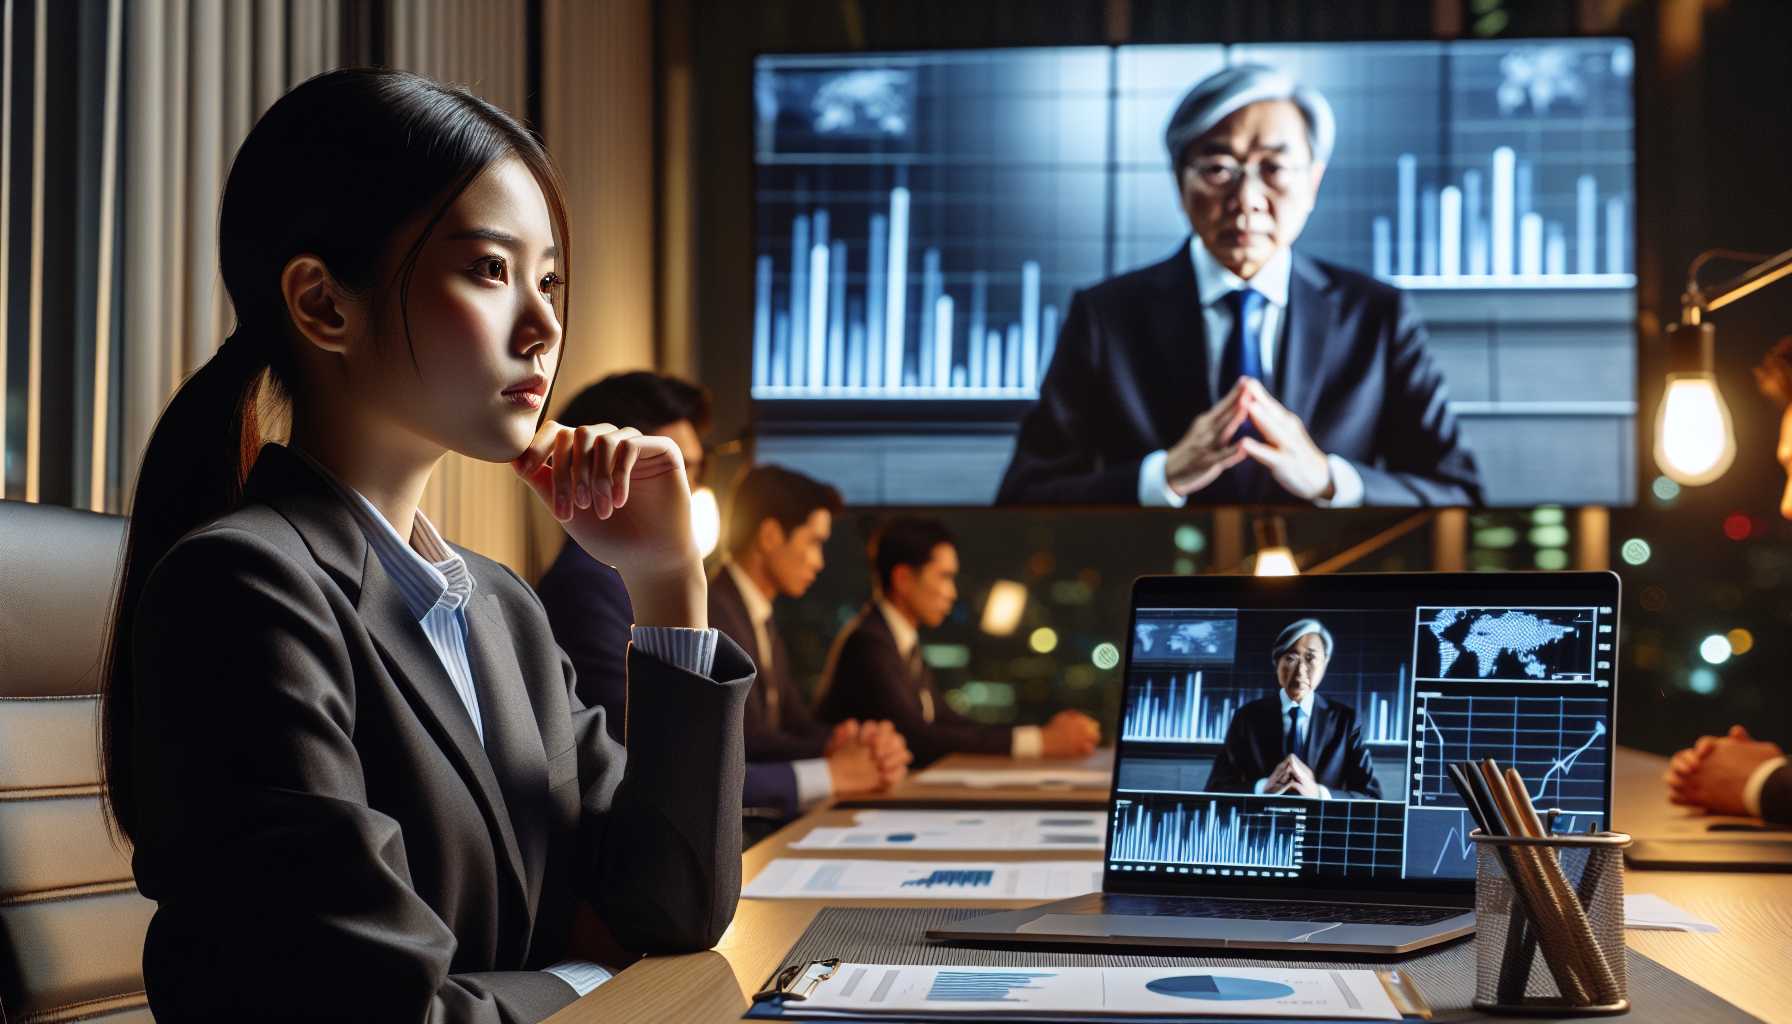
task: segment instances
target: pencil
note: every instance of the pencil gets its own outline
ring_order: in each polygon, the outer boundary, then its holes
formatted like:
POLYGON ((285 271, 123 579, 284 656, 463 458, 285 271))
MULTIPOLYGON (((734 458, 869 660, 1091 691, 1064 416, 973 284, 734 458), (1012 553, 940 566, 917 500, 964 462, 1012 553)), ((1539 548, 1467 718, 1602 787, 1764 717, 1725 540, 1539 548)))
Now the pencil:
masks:
MULTIPOLYGON (((1576 969, 1581 960, 1566 924, 1565 911, 1560 905, 1556 893, 1545 880, 1537 849, 1515 845, 1512 849, 1513 859, 1519 869, 1512 881, 1527 892, 1526 905, 1531 910, 1546 963, 1562 995, 1574 1003, 1584 1005, 1591 1002, 1591 994, 1576 969)), ((1480 763, 1480 774, 1487 786, 1492 800, 1510 835, 1522 836, 1526 833, 1518 820, 1518 810, 1495 761, 1490 758, 1480 763)))
MULTIPOLYGON (((1555 892, 1564 912, 1564 923, 1582 954, 1580 961, 1592 984, 1599 1003, 1615 1002, 1620 996, 1616 975, 1594 933, 1585 909, 1567 879, 1553 849, 1537 849, 1538 860, 1545 881, 1555 892)), ((1509 768, 1504 772, 1508 788, 1512 794, 1521 826, 1528 836, 1543 838, 1542 823, 1531 801, 1525 784, 1515 769, 1509 768)))

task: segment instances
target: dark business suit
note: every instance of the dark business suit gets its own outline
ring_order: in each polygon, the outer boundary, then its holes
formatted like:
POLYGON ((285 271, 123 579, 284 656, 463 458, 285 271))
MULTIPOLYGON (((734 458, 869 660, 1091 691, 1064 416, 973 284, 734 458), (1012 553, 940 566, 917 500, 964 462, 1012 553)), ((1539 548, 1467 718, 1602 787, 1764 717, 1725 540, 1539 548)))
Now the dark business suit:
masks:
POLYGON ((768 643, 772 646, 770 668, 765 667, 747 606, 731 572, 721 568, 711 579, 708 594, 709 624, 734 640, 760 668, 745 710, 744 729, 747 756, 750 761, 791 761, 821 757, 831 736, 831 727, 817 719, 789 673, 790 655, 773 619, 767 623, 768 643))
MULTIPOLYGON (((997 503, 1137 503, 1142 458, 1179 442, 1197 415, 1212 406, 1232 384, 1224 380, 1217 396, 1210 382, 1208 342, 1191 255, 1186 243, 1165 260, 1100 283, 1074 295, 1039 400, 1024 418, 997 503)), ((1361 474, 1366 505, 1475 505, 1483 502, 1479 472, 1447 403, 1442 375, 1428 353, 1424 328, 1402 292, 1377 280, 1294 252, 1286 318, 1272 375, 1274 395, 1301 420, 1320 450, 1348 459, 1361 474)), ((1262 466, 1247 460, 1189 498, 1205 504, 1295 502, 1262 466)))
POLYGON ((830 651, 818 706, 821 718, 832 723, 850 718, 890 721, 907 742, 917 770, 950 753, 1009 754, 1012 748, 1013 730, 1006 726, 975 722, 951 708, 919 654, 918 644, 912 658, 904 660, 884 615, 875 603, 868 604, 842 631, 830 651))
MULTIPOLYGON (((536 587, 556 638, 576 669, 578 698, 587 706, 605 708, 608 732, 613 739, 626 744, 626 675, 623 671, 635 616, 623 579, 615 569, 591 557, 577 543, 569 540, 536 587)), ((800 812, 795 774, 788 761, 748 762, 743 787, 743 803, 749 819, 781 822, 795 817, 800 812)), ((760 678, 749 693, 748 709, 764 682, 760 678)), ((744 652, 757 663, 756 654, 749 648, 744 652)))
MULTIPOLYGON (((1354 708, 1315 694, 1304 742, 1294 753, 1310 768, 1317 783, 1328 788, 1336 799, 1381 799, 1381 789, 1375 777, 1371 755, 1364 742, 1354 708)), ((1247 702, 1231 719, 1222 749, 1213 764, 1206 789, 1219 792, 1251 792, 1257 780, 1268 776, 1285 757, 1286 718, 1281 709, 1278 693, 1247 702)))
POLYGON ((133 867, 141 893, 158 903, 142 954, 149 1001, 158 1020, 538 1021, 574 999, 571 987, 536 969, 566 956, 575 901, 589 900, 623 946, 648 953, 710 947, 732 919, 740 880, 741 713, 753 666, 731 642, 719 642, 712 681, 636 651, 630 652, 632 757, 606 735, 604 710, 585 707, 534 592, 504 566, 461 550, 476 585, 466 610, 468 645, 485 731, 483 745, 440 660, 346 507, 327 482, 284 447, 264 447, 239 509, 181 539, 148 579, 132 641, 135 757, 123 768, 136 795, 133 867))

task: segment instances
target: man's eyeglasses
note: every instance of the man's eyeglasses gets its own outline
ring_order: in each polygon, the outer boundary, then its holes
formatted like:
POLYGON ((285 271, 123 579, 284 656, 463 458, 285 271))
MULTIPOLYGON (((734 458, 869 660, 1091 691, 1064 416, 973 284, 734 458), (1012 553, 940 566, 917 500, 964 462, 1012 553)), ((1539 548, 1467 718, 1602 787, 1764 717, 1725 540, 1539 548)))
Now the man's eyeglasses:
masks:
POLYGON ((1276 159, 1267 159, 1246 163, 1223 157, 1204 157, 1192 161, 1190 165, 1197 186, 1201 191, 1213 194, 1224 194, 1238 187, 1247 176, 1255 179, 1263 189, 1273 193, 1282 194, 1299 187, 1307 180, 1309 165, 1291 163, 1276 159))

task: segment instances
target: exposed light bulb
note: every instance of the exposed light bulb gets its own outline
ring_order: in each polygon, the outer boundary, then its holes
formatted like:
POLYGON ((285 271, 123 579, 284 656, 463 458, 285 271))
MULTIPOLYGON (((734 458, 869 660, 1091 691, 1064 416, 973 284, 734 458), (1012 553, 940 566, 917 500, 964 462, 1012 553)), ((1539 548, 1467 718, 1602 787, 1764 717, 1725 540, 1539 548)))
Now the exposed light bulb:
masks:
POLYGON ((1272 546, 1259 549, 1255 562, 1255 576, 1293 576, 1299 573, 1292 551, 1284 546, 1272 546))
POLYGON ((691 496, 691 523, 693 536, 701 557, 708 558, 718 546, 721 524, 718 504, 714 491, 705 485, 697 489, 691 496))
POLYGON ((1730 425, 1730 412, 1717 388, 1717 382, 1709 373, 1688 373, 1669 376, 1667 390, 1661 397, 1661 408, 1655 413, 1655 462, 1668 477, 1681 484, 1707 484, 1723 475, 1736 458, 1736 434, 1730 425))

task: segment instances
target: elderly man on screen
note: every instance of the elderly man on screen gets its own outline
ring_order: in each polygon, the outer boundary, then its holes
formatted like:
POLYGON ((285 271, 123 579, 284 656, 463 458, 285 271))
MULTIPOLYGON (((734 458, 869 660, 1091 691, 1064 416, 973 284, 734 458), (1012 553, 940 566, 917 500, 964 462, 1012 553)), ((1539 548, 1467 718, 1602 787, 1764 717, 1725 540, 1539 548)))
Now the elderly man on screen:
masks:
POLYGON ((1292 249, 1313 210, 1334 142, 1334 116, 1323 95, 1269 66, 1245 65, 1224 69, 1193 86, 1169 121, 1164 141, 1192 238, 1162 261, 1099 283, 1074 295, 1036 404, 1025 416, 997 503, 1116 503, 1179 507, 1186 503, 1303 503, 1325 507, 1372 505, 1475 505, 1483 501, 1478 469, 1450 410, 1441 373, 1427 350, 1425 330, 1404 294, 1387 284, 1292 249))
POLYGON ((1353 707, 1329 701, 1317 694, 1332 656, 1334 641, 1331 632, 1318 619, 1304 618, 1289 624, 1279 635, 1270 653, 1280 690, 1274 695, 1248 702, 1234 715, 1207 782, 1209 791, 1349 799, 1381 799, 1381 789, 1353 707))

